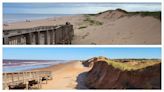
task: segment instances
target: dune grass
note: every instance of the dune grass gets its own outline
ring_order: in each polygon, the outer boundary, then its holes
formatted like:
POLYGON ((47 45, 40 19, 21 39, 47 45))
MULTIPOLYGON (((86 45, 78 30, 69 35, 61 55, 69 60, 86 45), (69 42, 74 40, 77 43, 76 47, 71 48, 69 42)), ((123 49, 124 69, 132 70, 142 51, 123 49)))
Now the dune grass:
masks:
POLYGON ((102 58, 97 58, 101 61, 104 61, 108 63, 108 64, 113 66, 115 68, 120 69, 124 71, 126 70, 127 71, 137 70, 140 69, 150 66, 161 63, 158 61, 151 60, 153 61, 149 60, 145 61, 134 61, 132 62, 137 62, 137 64, 133 65, 128 63, 118 62, 105 58, 101 57, 102 58))
POLYGON ((103 22, 102 22, 95 20, 91 19, 90 15, 85 15, 85 19, 83 21, 87 23, 89 23, 89 25, 94 25, 98 26, 103 25, 103 22))
MULTIPOLYGON (((131 16, 136 15, 140 15, 144 17, 147 16, 151 16, 160 20, 161 20, 161 11, 140 11, 132 12, 128 12, 122 9, 115 9, 118 11, 126 13, 126 14, 131 16)), ((89 14, 86 16, 96 16, 107 12, 111 12, 115 10, 109 10, 95 14, 89 14)))
POLYGON ((87 26, 81 26, 77 29, 82 29, 87 28, 87 26))
POLYGON ((144 17, 145 16, 151 16, 156 18, 160 20, 161 20, 161 11, 151 11, 153 12, 145 11, 141 11, 139 12, 128 12, 129 15, 135 15, 139 14, 144 17))

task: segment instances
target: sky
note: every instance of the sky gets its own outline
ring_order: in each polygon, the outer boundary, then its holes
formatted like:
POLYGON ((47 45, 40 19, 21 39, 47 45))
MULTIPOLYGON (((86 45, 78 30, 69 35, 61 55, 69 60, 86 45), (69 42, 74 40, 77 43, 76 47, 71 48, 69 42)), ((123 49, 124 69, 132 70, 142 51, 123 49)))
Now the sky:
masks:
POLYGON ((119 8, 123 9, 127 11, 161 11, 161 3, 3 3, 3 14, 93 14, 108 10, 113 10, 119 8))
POLYGON ((84 60, 97 56, 104 56, 108 58, 115 59, 135 58, 145 58, 150 59, 155 58, 160 59, 161 57, 161 48, 117 48, 105 47, 101 48, 95 47, 97 48, 81 47, 70 47, 72 48, 67 47, 59 48, 61 47, 51 48, 13 48, 9 47, 11 48, 3 48, 3 59, 19 59, 36 60, 84 60))

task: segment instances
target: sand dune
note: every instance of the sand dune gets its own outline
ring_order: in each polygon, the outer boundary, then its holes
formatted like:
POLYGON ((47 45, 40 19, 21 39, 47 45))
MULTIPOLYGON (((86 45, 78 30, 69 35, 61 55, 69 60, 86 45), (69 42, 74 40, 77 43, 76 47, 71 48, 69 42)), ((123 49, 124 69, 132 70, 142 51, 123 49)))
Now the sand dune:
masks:
POLYGON ((74 31, 75 35, 72 44, 120 44, 161 44, 161 21, 158 19, 151 16, 142 16, 138 14, 138 15, 129 16, 126 12, 117 10, 113 10, 115 11, 110 11, 104 12, 100 14, 94 15, 82 15, 70 16, 55 18, 51 18, 40 20, 35 20, 28 22, 20 22, 12 23, 7 26, 3 26, 4 29, 11 29, 28 28, 38 26, 52 25, 56 25, 65 24, 67 21, 74 25, 74 31))

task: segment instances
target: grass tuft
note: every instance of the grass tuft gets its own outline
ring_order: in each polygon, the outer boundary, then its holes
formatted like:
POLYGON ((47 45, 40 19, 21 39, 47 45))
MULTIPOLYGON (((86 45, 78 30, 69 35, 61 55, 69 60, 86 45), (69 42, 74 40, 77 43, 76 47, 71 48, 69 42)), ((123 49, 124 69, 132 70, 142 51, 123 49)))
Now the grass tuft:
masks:
POLYGON ((142 11, 140 12, 128 12, 129 15, 138 15, 139 14, 144 17, 147 16, 151 16, 156 18, 160 20, 161 20, 161 11, 156 11, 152 12, 146 11, 142 11))
POLYGON ((91 19, 90 16, 91 15, 86 15, 86 17, 85 15, 86 19, 84 19, 84 23, 85 22, 89 23, 89 25, 97 25, 95 26, 103 25, 103 22, 102 22, 95 20, 91 19))
POLYGON ((77 29, 82 29, 87 28, 87 26, 81 26, 77 29))
POLYGON ((125 71, 130 71, 144 68, 148 66, 152 66, 153 65, 161 63, 157 60, 158 61, 154 60, 148 60, 144 61, 140 60, 136 60, 132 62, 133 61, 128 61, 132 63, 138 63, 134 65, 128 63, 118 62, 120 61, 117 62, 113 60, 108 59, 103 57, 99 58, 98 57, 98 61, 104 61, 108 63, 108 64, 113 66, 113 67, 124 71, 127 70, 125 71))

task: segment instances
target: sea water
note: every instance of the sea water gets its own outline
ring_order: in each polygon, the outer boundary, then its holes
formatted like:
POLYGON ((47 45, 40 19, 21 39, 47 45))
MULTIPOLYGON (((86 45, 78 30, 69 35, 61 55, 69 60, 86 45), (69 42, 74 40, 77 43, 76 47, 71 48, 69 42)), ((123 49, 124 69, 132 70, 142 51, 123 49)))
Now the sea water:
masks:
POLYGON ((57 64, 61 63, 65 63, 69 61, 55 61, 57 60, 53 61, 31 61, 33 60, 29 61, 31 60, 26 61, 22 60, 23 61, 18 60, 20 61, 13 60, 15 61, 10 60, 12 61, 9 60, 5 61, 7 60, 3 60, 3 72, 18 72, 28 70, 40 68, 43 68, 51 66, 57 64))
POLYGON ((22 21, 30 20, 43 19, 51 18, 58 17, 67 16, 71 16, 74 14, 3 14, 3 23, 8 23, 22 21))

